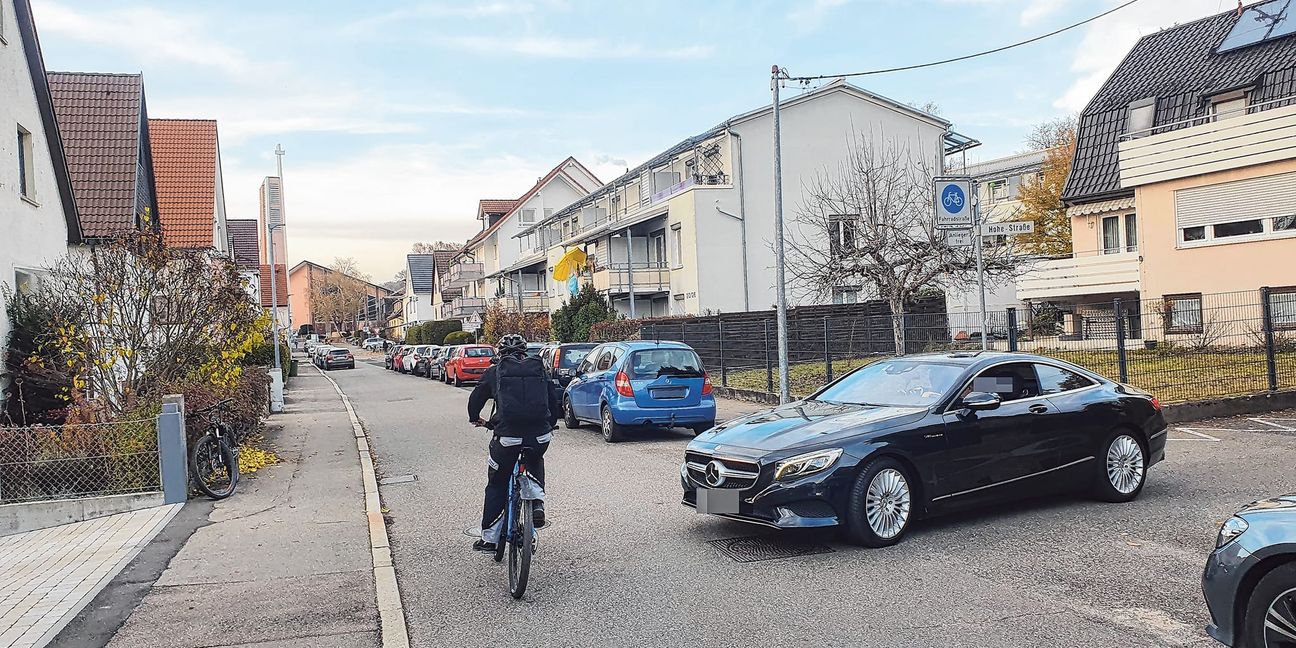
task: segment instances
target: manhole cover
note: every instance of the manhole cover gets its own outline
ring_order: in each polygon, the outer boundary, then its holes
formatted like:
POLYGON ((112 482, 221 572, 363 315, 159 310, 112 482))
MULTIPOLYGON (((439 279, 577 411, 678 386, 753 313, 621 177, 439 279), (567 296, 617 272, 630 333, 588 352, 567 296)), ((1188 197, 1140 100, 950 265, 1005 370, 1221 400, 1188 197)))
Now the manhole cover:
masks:
POLYGON ((835 552, 833 549, 824 544, 792 538, 779 534, 711 540, 707 542, 735 561, 743 563, 835 552))
POLYGON ((378 485, 389 485, 414 482, 416 478, 415 475, 409 474, 407 475, 400 475, 382 479, 378 481, 378 485))

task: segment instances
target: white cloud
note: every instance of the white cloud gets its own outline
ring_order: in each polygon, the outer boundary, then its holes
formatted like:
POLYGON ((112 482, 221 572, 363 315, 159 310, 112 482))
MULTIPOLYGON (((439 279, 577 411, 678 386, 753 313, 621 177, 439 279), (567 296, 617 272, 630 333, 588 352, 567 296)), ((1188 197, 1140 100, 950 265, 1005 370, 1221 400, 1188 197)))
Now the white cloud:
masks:
POLYGON ((1021 25, 1026 26, 1030 26, 1039 22, 1043 19, 1054 15, 1068 3, 1068 0, 1030 0, 1022 10, 1019 19, 1021 25))
MULTIPOLYGON (((1163 28, 1198 19, 1219 12, 1220 0, 1179 0, 1173 3, 1140 2, 1120 10, 1089 25, 1081 42, 1073 55, 1071 70, 1075 75, 1075 79, 1062 95, 1054 101, 1054 106, 1062 110, 1073 112, 1081 111, 1140 37, 1163 28)), ((1106 0, 1105 6, 1115 5, 1114 0, 1106 0)))
POLYGON ((355 21, 346 26, 341 32, 350 35, 375 35, 388 26, 415 20, 434 18, 451 18, 474 19, 506 17, 516 17, 534 12, 536 8, 535 4, 530 2, 484 1, 479 2, 445 3, 424 3, 413 7, 398 9, 355 21))
POLYGON ((504 37, 486 36, 456 36, 440 39, 440 44, 453 49, 487 55, 504 53, 541 58, 576 59, 694 59, 708 56, 714 49, 710 46, 695 45, 673 48, 646 47, 640 44, 591 38, 570 38, 542 36, 504 37))
POLYGON ((150 8, 115 8, 99 11, 74 11, 53 0, 45 0, 38 3, 35 18, 42 35, 56 35, 104 47, 126 51, 143 62, 168 65, 178 62, 214 68, 232 77, 240 77, 254 73, 265 74, 270 66, 263 62, 255 63, 239 51, 207 36, 204 29, 204 20, 201 16, 164 13, 150 8))
POLYGON ((836 8, 846 4, 851 0, 806 0, 787 13, 787 19, 800 33, 808 33, 820 27, 831 11, 836 8))

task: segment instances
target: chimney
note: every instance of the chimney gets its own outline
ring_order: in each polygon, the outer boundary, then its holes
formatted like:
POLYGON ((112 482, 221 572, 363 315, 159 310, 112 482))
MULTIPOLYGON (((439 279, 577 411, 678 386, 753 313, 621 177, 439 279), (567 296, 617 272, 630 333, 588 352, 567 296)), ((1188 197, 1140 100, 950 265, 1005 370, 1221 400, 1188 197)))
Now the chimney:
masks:
POLYGON ((1243 11, 1243 0, 1238 0, 1237 5, 1236 11, 1236 15, 1239 19, 1242 15, 1243 11))

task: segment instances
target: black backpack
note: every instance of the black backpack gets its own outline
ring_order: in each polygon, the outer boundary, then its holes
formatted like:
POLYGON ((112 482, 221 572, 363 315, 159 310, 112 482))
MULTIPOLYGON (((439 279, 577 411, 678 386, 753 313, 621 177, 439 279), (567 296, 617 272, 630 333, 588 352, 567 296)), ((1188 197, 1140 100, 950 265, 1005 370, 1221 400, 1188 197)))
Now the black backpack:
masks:
POLYGON ((550 417, 548 392, 550 388, 541 359, 531 357, 523 358, 503 357, 495 367, 495 397, 497 412, 500 421, 510 426, 547 422, 550 417))

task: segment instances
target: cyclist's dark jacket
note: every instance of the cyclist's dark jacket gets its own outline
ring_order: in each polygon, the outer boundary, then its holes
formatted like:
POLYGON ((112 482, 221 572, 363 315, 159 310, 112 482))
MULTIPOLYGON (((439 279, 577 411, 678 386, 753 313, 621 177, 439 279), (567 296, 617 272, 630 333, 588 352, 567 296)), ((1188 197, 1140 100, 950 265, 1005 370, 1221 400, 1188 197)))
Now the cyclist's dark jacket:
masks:
MULTIPOLYGON (((552 384, 546 379, 548 400, 549 419, 533 422, 524 429, 514 429, 505 421, 501 420, 496 412, 489 422, 493 428, 494 435, 500 437, 511 437, 532 438, 548 434, 561 416, 561 404, 557 391, 552 384)), ((478 419, 488 400, 495 398, 497 364, 488 368, 470 394, 468 402, 468 414, 470 422, 478 419)))

